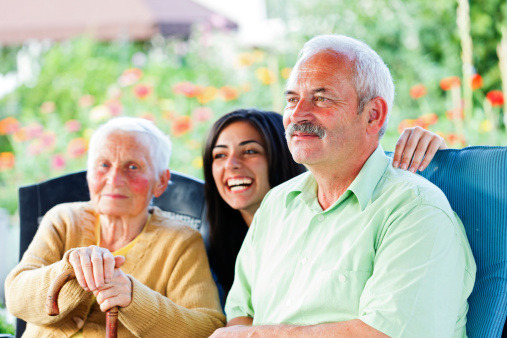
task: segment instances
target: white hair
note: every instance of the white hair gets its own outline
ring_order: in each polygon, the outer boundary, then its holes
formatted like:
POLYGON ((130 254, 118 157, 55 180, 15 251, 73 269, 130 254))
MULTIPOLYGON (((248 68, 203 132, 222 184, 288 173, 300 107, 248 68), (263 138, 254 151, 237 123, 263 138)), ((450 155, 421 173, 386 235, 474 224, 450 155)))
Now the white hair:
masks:
POLYGON ((101 145, 106 137, 116 132, 121 132, 134 133, 147 136, 149 140, 150 144, 148 148, 150 153, 151 164, 157 173, 161 174, 164 170, 168 169, 172 145, 168 136, 166 135, 150 121, 142 118, 126 117, 118 117, 110 120, 106 123, 100 126, 93 134, 89 142, 88 159, 87 161, 88 171, 92 168, 96 155, 96 151, 101 145))
POLYGON ((393 104, 395 92, 393 80, 389 70, 387 66, 382 59, 372 48, 362 41, 342 35, 322 35, 313 38, 306 43, 301 51, 297 62, 291 75, 291 79, 294 76, 298 67, 312 56, 323 51, 331 51, 339 53, 351 54, 354 58, 355 70, 353 79, 358 100, 358 112, 361 114, 365 106, 369 101, 376 97, 382 97, 387 102, 388 108, 386 119, 378 134, 380 139, 384 134, 388 124, 389 114, 393 104))

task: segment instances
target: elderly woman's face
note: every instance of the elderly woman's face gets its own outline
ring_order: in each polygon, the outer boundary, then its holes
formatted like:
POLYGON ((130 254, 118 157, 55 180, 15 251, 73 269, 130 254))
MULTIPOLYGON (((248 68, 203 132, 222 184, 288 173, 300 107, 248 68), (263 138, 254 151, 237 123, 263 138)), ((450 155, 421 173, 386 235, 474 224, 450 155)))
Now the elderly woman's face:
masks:
POLYGON ((88 173, 88 182, 91 200, 99 214, 114 216, 136 216, 146 211, 153 195, 157 196, 161 194, 160 189, 162 178, 156 173, 150 157, 149 143, 144 135, 133 133, 118 132, 107 135, 104 143, 95 151, 93 164, 88 173))

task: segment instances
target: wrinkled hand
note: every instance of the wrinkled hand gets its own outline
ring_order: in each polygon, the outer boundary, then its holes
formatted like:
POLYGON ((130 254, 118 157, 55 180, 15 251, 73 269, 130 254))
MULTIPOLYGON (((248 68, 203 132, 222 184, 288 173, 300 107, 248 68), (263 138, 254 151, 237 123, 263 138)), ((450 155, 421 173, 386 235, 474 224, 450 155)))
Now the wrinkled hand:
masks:
POLYGON ((397 142, 393 158, 393 167, 397 168, 399 167, 404 170, 408 169, 410 171, 415 173, 417 170, 422 171, 426 168, 433 158, 437 150, 442 149, 447 149, 447 145, 442 137, 434 133, 417 126, 412 128, 408 128, 404 130, 397 142))
POLYGON ((252 334, 253 334, 256 328, 256 327, 249 326, 243 325, 233 325, 235 326, 224 327, 216 330, 210 337, 211 338, 216 338, 237 337, 248 337, 252 334))
POLYGON ((78 248, 72 251, 69 256, 69 263, 72 265, 76 275, 76 279, 81 287, 86 291, 90 291, 94 293, 103 312, 114 306, 126 307, 131 303, 132 285, 130 280, 120 269, 126 259, 122 256, 118 256, 114 257, 110 251, 104 248, 92 245, 93 246, 78 248))

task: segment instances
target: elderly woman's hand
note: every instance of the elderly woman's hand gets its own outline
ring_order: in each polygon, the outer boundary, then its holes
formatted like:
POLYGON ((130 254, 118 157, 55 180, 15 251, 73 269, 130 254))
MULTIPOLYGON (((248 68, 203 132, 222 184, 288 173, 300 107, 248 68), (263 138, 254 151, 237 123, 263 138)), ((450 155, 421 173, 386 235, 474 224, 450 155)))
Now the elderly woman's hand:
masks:
POLYGON ((118 268, 114 269, 113 277, 110 283, 106 283, 103 287, 93 292, 96 297, 97 303, 100 305, 101 311, 105 312, 111 308, 115 306, 123 307, 127 307, 131 303, 132 299, 132 283, 130 279, 118 268))
POLYGON ((114 257, 111 252, 107 249, 93 245, 91 246, 78 248, 72 251, 69 256, 69 263, 73 266, 76 276, 77 281, 84 290, 93 292, 103 287, 105 283, 109 283, 113 277, 114 267, 118 268, 124 263, 125 259, 123 256, 114 257))

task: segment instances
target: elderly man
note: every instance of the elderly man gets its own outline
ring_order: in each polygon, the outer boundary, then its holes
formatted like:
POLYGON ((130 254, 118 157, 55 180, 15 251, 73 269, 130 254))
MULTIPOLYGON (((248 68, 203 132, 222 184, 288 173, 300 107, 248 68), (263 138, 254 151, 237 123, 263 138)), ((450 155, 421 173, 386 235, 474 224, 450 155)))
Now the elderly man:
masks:
POLYGON ((226 303, 228 326, 215 332, 216 336, 248 336, 252 334, 263 336, 403 336, 440 337, 465 336, 467 299, 473 287, 476 268, 462 225, 453 212, 443 193, 429 182, 415 174, 392 167, 378 142, 385 130, 394 95, 394 86, 389 70, 377 53, 364 43, 344 36, 319 36, 306 43, 287 83, 284 123, 289 147, 295 161, 304 164, 310 171, 271 190, 258 210, 238 257, 234 282, 226 303))

